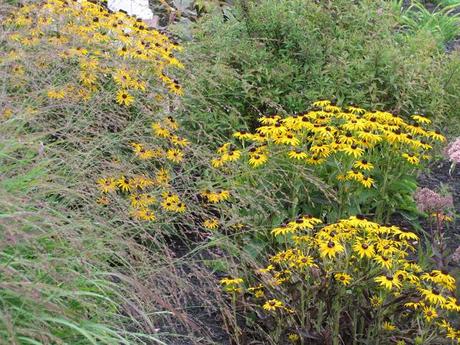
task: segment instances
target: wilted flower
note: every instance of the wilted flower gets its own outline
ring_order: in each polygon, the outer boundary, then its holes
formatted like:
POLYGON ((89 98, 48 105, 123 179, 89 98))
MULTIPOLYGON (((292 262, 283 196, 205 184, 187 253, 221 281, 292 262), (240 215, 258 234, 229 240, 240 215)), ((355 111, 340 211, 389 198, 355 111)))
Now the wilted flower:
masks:
POLYGON ((449 144, 445 152, 447 157, 453 162, 456 163, 460 163, 460 138, 457 138, 456 140, 449 144))
POLYGON ((442 196, 439 194, 428 188, 423 188, 417 190, 414 196, 418 209, 422 212, 441 212, 453 207, 453 200, 452 196, 442 196))

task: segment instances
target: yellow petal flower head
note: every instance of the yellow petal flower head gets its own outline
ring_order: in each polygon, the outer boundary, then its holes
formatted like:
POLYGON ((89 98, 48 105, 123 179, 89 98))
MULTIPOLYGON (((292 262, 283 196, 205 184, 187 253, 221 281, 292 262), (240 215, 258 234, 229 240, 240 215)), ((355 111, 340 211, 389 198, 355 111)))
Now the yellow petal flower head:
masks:
POLYGON ((121 105, 128 106, 130 106, 134 101, 134 97, 131 95, 125 90, 120 90, 117 92, 116 99, 117 103, 121 105))
POLYGON ((358 255, 361 259, 366 258, 370 259, 374 257, 375 253, 374 246, 368 242, 362 239, 360 239, 353 245, 353 249, 358 255))
POLYGON ((284 308, 284 304, 280 301, 276 299, 271 299, 273 300, 269 300, 264 303, 263 308, 264 309, 268 311, 275 311, 278 309, 282 309, 284 308))
POLYGON ((423 314, 425 319, 429 322, 430 322, 436 318, 438 317, 438 315, 436 309, 428 306, 423 308, 423 314))
POLYGON ((421 124, 430 124, 431 122, 431 120, 423 116, 416 114, 414 115, 412 115, 411 118, 415 120, 417 122, 421 124))
POLYGON ((122 176, 116 181, 117 185, 123 193, 124 192, 128 192, 132 190, 134 188, 129 179, 124 176, 122 176))
POLYGON ((382 287, 390 291, 394 288, 397 289, 401 288, 402 285, 401 284, 397 278, 392 276, 379 276, 373 279, 376 282, 382 287))
POLYGON ((324 241, 320 242, 319 247, 319 249, 321 257, 333 258, 338 254, 342 253, 343 252, 345 248, 342 244, 338 242, 333 240, 328 240, 330 241, 324 241))
POLYGON ((268 161, 268 156, 264 154, 254 153, 256 154, 250 154, 249 163, 252 167, 256 168, 264 164, 268 161))
POLYGON ((341 283, 346 286, 350 284, 352 279, 351 276, 345 273, 337 273, 333 275, 336 281, 341 283))
POLYGON ((416 154, 410 153, 403 153, 402 156, 404 158, 410 163, 414 165, 418 165, 420 162, 420 158, 415 155, 416 154))
POLYGON ((354 168, 368 171, 373 169, 374 168, 373 164, 368 161, 369 160, 363 159, 362 160, 356 161, 353 165, 354 168))
POLYGON ((166 158, 172 162, 177 163, 179 163, 183 161, 184 155, 183 151, 182 151, 178 149, 169 149, 166 153, 166 158))
POLYGON ((203 221, 203 227, 204 227, 211 230, 217 229, 219 225, 219 220, 216 218, 211 218, 203 221))
POLYGON ((102 178, 97 181, 99 189, 104 193, 109 193, 115 191, 116 187, 117 187, 117 183, 114 178, 102 178))

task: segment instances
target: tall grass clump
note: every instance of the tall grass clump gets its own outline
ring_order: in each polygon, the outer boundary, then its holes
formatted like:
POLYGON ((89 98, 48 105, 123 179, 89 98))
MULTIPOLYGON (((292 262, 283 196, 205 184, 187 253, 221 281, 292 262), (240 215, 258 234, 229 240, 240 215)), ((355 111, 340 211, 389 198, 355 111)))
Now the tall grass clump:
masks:
MULTIPOLYGON (((1 235, 0 342, 7 344, 94 344, 211 343, 219 331, 205 325, 209 319, 215 320, 220 297, 212 274, 202 262, 198 248, 192 258, 181 258, 190 246, 184 240, 197 234, 192 226, 181 225, 167 212, 155 223, 146 224, 148 215, 144 206, 153 198, 124 198, 125 193, 153 180, 170 183, 168 176, 177 177, 172 191, 181 193, 196 176, 193 164, 186 171, 178 164, 184 155, 193 155, 184 137, 156 138, 152 135, 152 122, 175 126, 173 117, 178 97, 184 90, 174 75, 182 66, 176 54, 182 48, 166 35, 123 13, 111 13, 103 6, 87 1, 76 2, 51 0, 39 3, 27 3, 19 7, 2 5, 2 16, 0 66, 2 85, 0 93, 0 223, 1 235), (156 149, 147 170, 143 159, 152 153, 147 148, 164 140, 164 155, 156 149), (117 176, 117 194, 109 193, 111 176, 117 176), (131 207, 129 200, 135 200, 143 209, 131 207), (124 180, 139 183, 122 185, 124 180), (189 274, 198 278, 191 282, 189 274), (213 304, 207 300, 214 295, 213 304)), ((158 198, 169 198, 159 191, 158 198)))

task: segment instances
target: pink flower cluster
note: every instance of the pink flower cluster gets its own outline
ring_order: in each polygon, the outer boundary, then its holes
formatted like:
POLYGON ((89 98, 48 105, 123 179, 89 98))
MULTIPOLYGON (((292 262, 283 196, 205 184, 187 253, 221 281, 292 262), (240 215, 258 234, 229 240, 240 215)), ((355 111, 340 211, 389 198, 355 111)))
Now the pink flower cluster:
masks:
POLYGON ((460 163, 460 138, 457 138, 456 140, 449 144, 449 145, 446 150, 446 156, 452 161, 456 163, 460 163))
POLYGON ((428 188, 423 188, 417 190, 414 196, 418 209, 422 212, 434 213, 446 211, 448 209, 453 207, 453 200, 452 196, 442 196, 439 194, 428 188))

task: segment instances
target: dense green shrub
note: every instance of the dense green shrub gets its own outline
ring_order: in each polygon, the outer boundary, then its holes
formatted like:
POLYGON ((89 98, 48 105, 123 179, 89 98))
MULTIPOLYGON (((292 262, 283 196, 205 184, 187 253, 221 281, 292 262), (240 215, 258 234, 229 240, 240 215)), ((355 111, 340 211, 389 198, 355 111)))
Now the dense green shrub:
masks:
POLYGON ((195 128, 200 120, 204 135, 209 132, 227 134, 233 129, 254 126, 254 121, 259 115, 273 112, 288 113, 305 110, 312 100, 336 97, 340 104, 356 103, 365 107, 397 111, 403 115, 419 111, 446 121, 455 118, 459 103, 455 90, 459 87, 460 61, 457 56, 448 56, 440 49, 435 37, 426 31, 409 34, 399 26, 400 14, 392 10, 388 1, 361 1, 357 3, 343 0, 331 2, 263 0, 236 7, 231 18, 223 18, 218 14, 210 15, 197 25, 193 31, 195 40, 187 46, 188 71, 185 101, 184 118, 195 128))

